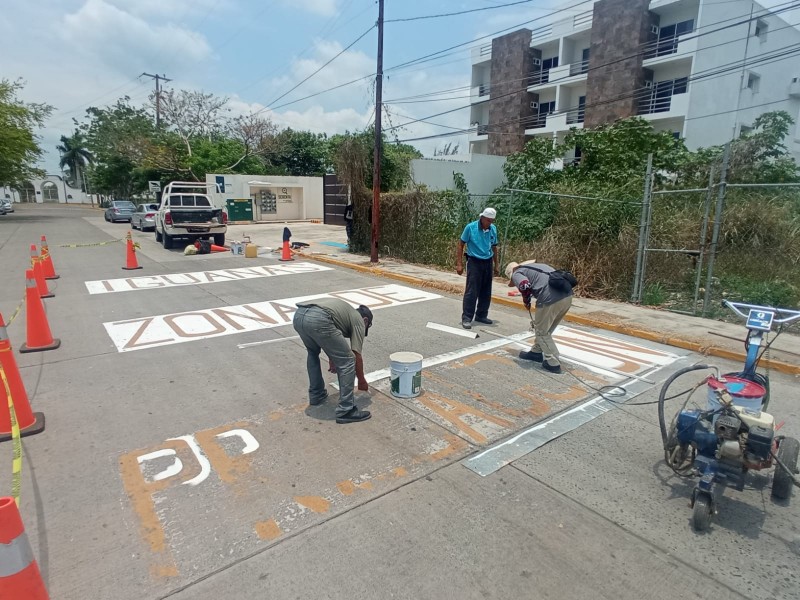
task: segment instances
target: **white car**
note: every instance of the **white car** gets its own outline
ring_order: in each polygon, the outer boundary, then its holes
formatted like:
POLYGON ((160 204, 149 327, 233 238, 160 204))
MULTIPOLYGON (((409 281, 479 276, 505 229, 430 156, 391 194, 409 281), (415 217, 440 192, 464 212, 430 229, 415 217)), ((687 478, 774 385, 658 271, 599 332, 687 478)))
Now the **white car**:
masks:
POLYGON ((131 227, 134 229, 139 229, 142 231, 155 229, 155 215, 159 208, 159 205, 154 203, 150 203, 148 204, 140 204, 135 212, 131 215, 131 227))
POLYGON ((0 201, 0 214, 12 213, 14 212, 13 201, 8 198, 2 198, 0 201))

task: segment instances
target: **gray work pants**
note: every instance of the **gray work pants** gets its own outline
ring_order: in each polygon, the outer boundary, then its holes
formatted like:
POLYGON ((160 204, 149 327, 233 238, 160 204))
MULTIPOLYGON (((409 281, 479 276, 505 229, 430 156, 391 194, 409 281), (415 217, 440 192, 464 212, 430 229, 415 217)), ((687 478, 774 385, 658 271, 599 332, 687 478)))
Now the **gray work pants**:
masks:
POLYGON ((552 337, 553 333, 570 308, 573 296, 569 296, 552 304, 536 307, 534 319, 535 337, 531 352, 542 353, 545 362, 551 366, 560 366, 559 351, 552 337))
POLYGON ((324 351, 337 370, 340 398, 336 411, 338 417, 350 412, 354 407, 355 358, 348 341, 334 324, 330 315, 324 309, 313 307, 298 307, 293 319, 293 327, 300 337, 307 349, 307 369, 309 380, 309 402, 316 403, 324 400, 327 394, 325 381, 322 374, 320 360, 320 350, 324 351))

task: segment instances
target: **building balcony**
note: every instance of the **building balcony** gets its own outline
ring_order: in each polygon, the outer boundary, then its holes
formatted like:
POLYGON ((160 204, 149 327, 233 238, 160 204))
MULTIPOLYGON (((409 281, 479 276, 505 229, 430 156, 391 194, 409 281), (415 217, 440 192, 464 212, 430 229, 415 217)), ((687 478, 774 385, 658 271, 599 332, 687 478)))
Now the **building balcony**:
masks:
POLYGON ((575 110, 575 123, 569 123, 569 116, 573 111, 564 112, 560 113, 536 115, 532 116, 526 124, 526 134, 530 135, 539 134, 552 134, 558 132, 565 132, 573 127, 582 128, 583 111, 575 110), (577 120, 578 116, 577 112, 580 112, 581 121, 577 120))
POLYGON ((545 42, 551 40, 572 35, 579 32, 583 32, 591 28, 593 17, 593 9, 589 9, 581 13, 532 30, 532 44, 545 42))
POLYGON ((548 88, 554 88, 560 84, 569 85, 585 81, 587 77, 588 68, 588 61, 579 61, 575 63, 557 66, 545 71, 538 71, 533 73, 529 76, 528 83, 529 91, 535 91, 540 93, 548 88))
POLYGON ((477 103, 484 102, 489 100, 490 90, 490 86, 487 84, 481 84, 472 88, 471 87, 470 98, 471 103, 477 103))
POLYGON ((639 101, 638 114, 648 120, 664 119, 671 118, 684 117, 688 114, 689 98, 688 92, 664 97, 650 96, 639 101))
POLYGON ((698 45, 697 35, 694 31, 674 39, 654 41, 649 45, 644 57, 643 66, 648 67, 677 60, 677 59, 690 60, 697 51, 698 45))
POLYGON ((475 129, 470 133, 469 138, 470 142, 479 141, 488 139, 489 128, 489 124, 474 124, 471 126, 475 129))
POLYGON ((474 47, 471 52, 471 61, 473 65, 474 65, 491 61, 492 53, 492 43, 490 42, 479 47, 474 47))
POLYGON ((583 107, 581 108, 575 109, 567 111, 566 116, 566 124, 572 126, 584 123, 585 117, 585 108, 583 107))

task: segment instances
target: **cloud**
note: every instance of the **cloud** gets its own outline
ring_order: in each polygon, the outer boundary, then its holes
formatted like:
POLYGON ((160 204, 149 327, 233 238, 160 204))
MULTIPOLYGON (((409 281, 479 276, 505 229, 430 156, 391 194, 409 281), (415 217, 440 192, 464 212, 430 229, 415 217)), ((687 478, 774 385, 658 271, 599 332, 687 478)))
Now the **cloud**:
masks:
POLYGON ((226 0, 109 0, 105 1, 130 14, 145 17, 177 17, 181 19, 200 14, 208 14, 213 11, 218 11, 230 3, 226 0))
POLYGON ((337 0, 284 0, 284 3, 294 8, 298 8, 305 11, 325 17, 328 17, 336 15, 338 11, 337 4, 337 0))

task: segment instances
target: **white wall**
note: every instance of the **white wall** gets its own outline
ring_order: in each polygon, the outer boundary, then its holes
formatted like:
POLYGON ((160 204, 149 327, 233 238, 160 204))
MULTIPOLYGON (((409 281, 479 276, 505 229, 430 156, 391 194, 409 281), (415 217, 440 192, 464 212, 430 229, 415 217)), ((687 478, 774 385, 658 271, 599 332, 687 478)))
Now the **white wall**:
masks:
MULTIPOLYGON (((800 117, 800 99, 789 99, 788 90, 792 77, 800 75, 800 58, 794 56, 749 67, 761 77, 758 93, 742 88, 741 69, 736 69, 721 76, 690 82, 690 99, 685 132, 687 145, 691 149, 726 143, 734 134, 738 135, 742 124, 749 125, 762 113, 780 110, 788 111, 796 121, 786 141, 787 146, 800 161, 800 136, 797 122, 800 117), (737 113, 737 98, 740 107, 737 113)), ((776 16, 764 16, 770 27, 766 40, 762 41, 752 34, 756 24, 743 24, 703 36, 698 39, 698 51, 694 58, 693 78, 701 73, 743 59, 746 45, 748 59, 800 43, 800 32, 776 16)), ((763 7, 745 0, 722 3, 705 2, 701 5, 699 23, 702 31, 710 31, 720 27, 714 23, 742 16, 741 20, 749 19, 751 4, 754 8, 754 16, 765 15, 763 7)))
MULTIPOLYGON (((251 198, 251 192, 265 187, 277 195, 276 214, 262 215, 261 220, 277 222, 295 220, 322 219, 324 215, 323 196, 323 177, 266 176, 262 175, 226 175, 208 174, 205 181, 209 183, 216 183, 217 177, 224 177, 225 189, 224 193, 213 193, 212 198, 216 206, 226 208, 228 199, 251 198), (249 182, 260 182, 251 186, 249 182), (281 192, 286 187, 286 193, 281 192)), ((258 216, 255 205, 253 215, 258 216)))
MULTIPOLYGON (((31 179, 27 181, 32 184, 35 191, 35 203, 44 203, 44 198, 43 185, 46 183, 52 183, 55 187, 58 196, 57 200, 48 200, 48 203, 64 203, 79 204, 81 203, 90 204, 93 199, 96 204, 98 201, 98 196, 94 195, 90 196, 78 188, 74 188, 69 185, 58 176, 53 175, 40 179, 31 179)), ((0 196, 4 197, 9 196, 15 204, 23 202, 23 196, 20 190, 15 189, 8 187, 0 187, 0 196)))
POLYGON ((490 194, 504 183, 505 179, 503 173, 502 168, 505 163, 505 157, 481 154, 472 154, 457 157, 417 159, 411 160, 412 180, 416 185, 425 185, 433 191, 455 189, 452 175, 456 172, 463 174, 470 193, 475 194, 490 194))

